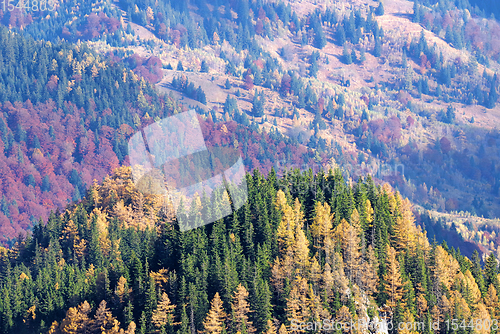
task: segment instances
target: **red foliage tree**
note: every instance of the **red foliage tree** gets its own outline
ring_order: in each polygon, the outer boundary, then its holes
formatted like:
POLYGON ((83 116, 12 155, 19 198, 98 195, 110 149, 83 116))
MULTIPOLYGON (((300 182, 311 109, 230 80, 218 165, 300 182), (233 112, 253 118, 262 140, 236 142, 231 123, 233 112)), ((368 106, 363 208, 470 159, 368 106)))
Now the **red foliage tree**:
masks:
POLYGON ((286 96, 286 95, 290 94, 291 86, 291 78, 289 74, 285 73, 282 78, 281 83, 281 93, 286 96))
POLYGON ((250 90, 253 89, 254 85, 253 80, 251 76, 251 71, 249 68, 246 72, 244 79, 244 87, 246 90, 250 90))

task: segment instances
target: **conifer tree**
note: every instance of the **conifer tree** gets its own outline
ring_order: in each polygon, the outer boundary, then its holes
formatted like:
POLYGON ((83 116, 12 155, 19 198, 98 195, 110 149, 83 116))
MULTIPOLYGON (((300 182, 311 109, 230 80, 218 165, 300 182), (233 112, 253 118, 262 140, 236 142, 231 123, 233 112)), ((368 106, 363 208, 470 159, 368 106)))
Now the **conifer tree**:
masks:
POLYGON ((492 283, 490 285, 486 294, 484 298, 484 301, 488 311, 493 319, 497 319, 497 317, 500 311, 500 306, 499 299, 497 293, 497 291, 492 283))
POLYGON ((485 280, 486 286, 493 284, 497 290, 497 292, 499 287, 498 274, 498 265, 497 260, 493 252, 487 257, 485 264, 484 275, 485 273, 485 280))
POLYGON ((282 324, 279 329, 278 334, 288 334, 288 332, 285 325, 283 324, 282 324))
POLYGON ((344 43, 343 52, 343 62, 348 65, 352 64, 353 61, 351 53, 348 51, 347 47, 347 43, 344 43))
POLYGON ((268 320, 267 323, 267 328, 265 332, 265 334, 277 334, 276 328, 273 322, 274 321, 268 320))
POLYGON ((331 236, 332 225, 334 214, 330 213, 331 209, 329 205, 326 203, 321 204, 320 202, 317 202, 315 208, 315 215, 312 224, 310 228, 314 246, 319 249, 323 249, 325 244, 325 240, 331 236))
POLYGON ((233 330, 243 333, 244 329, 248 334, 256 332, 256 330, 253 325, 253 324, 249 319, 249 315, 251 312, 249 304, 247 300, 249 293, 242 284, 239 284, 234 293, 233 300, 231 304, 232 311, 231 320, 233 330))
POLYGON ((211 307, 203 323, 204 329, 204 333, 209 334, 220 334, 226 332, 226 327, 225 322, 226 318, 226 314, 223 307, 222 301, 217 291, 211 302, 211 307))
POLYGON ((174 316, 173 312, 175 311, 176 306, 171 303, 169 298, 166 292, 163 292, 157 305, 156 309, 153 313, 151 319, 152 322, 156 328, 168 327, 171 328, 174 324, 174 316))
POLYGON ((386 261, 386 273, 384 276, 384 287, 387 294, 387 299, 386 304, 390 309, 394 310, 398 302, 401 301, 403 294, 402 288, 403 284, 401 276, 399 263, 396 258, 396 250, 388 245, 386 247, 387 260, 386 261))
POLYGON ((94 321, 90 325, 91 331, 96 332, 96 333, 100 331, 109 330, 115 327, 120 323, 116 320, 113 316, 110 310, 107 306, 106 300, 102 300, 99 306, 94 317, 94 321))
POLYGON ((377 273, 379 265, 378 260, 373 249, 372 245, 369 245, 363 262, 360 266, 361 277, 361 286, 369 293, 373 295, 377 292, 377 289, 379 278, 377 273))

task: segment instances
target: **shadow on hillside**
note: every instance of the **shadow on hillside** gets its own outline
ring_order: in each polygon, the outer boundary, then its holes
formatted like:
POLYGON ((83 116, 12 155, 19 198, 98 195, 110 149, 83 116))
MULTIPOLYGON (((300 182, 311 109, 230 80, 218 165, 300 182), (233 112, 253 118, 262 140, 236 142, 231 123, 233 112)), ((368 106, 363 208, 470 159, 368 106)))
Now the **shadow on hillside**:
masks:
POLYGON ((413 18, 413 14, 403 13, 392 13, 394 14, 390 14, 395 17, 404 18, 410 20, 411 22, 413 18))
POLYGON ((453 247, 456 249, 460 249, 460 254, 467 256, 470 260, 473 254, 476 249, 481 256, 483 252, 479 246, 474 243, 464 240, 462 236, 457 233, 456 231, 444 226, 444 224, 438 220, 431 219, 429 216, 425 215, 420 216, 416 215, 416 223, 420 226, 427 231, 427 234, 429 242, 432 243, 434 239, 440 244, 445 240, 449 247, 453 247))

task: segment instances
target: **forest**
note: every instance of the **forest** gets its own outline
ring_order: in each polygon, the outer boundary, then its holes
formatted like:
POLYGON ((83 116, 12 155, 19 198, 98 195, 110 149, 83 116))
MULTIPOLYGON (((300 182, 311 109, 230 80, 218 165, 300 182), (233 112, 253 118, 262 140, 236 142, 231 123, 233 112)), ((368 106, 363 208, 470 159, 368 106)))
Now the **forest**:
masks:
MULTIPOLYGON (((266 178, 256 169, 247 176, 249 201, 233 214, 206 226, 185 232, 179 231, 169 203, 159 196, 143 195, 133 186, 130 167, 120 167, 100 184, 94 184, 83 199, 51 214, 46 222, 40 221, 26 237, 18 239, 11 249, 0 248, 0 332, 5 333, 262 333, 299 333, 290 324, 327 319, 344 322, 382 318, 395 323, 412 321, 441 322, 441 330, 428 329, 419 333, 450 333, 444 324, 454 318, 461 324, 458 333, 492 333, 500 310, 498 264, 493 253, 485 259, 484 267, 477 251, 469 258, 445 243, 429 242, 426 231, 416 225, 410 202, 386 184, 376 186, 370 176, 353 184, 345 181, 339 170, 316 173, 293 170, 278 178, 273 168, 266 178), (476 328, 476 319, 491 320, 490 328, 476 328)), ((200 205, 211 199, 203 197, 200 205)), ((416 331, 397 331, 402 334, 416 331)))
MULTIPOLYGON (((11 32, 0 26, 0 58, 3 62, 0 73, 0 241, 9 245, 18 234, 30 230, 40 217, 47 219, 51 210, 61 209, 74 200, 80 200, 94 181, 101 181, 121 164, 126 164, 128 160, 127 140, 138 129, 164 117, 187 110, 187 106, 179 104, 172 96, 160 95, 150 81, 154 76, 151 71, 158 71, 158 59, 146 59, 133 55, 122 62, 111 55, 106 59, 87 48, 60 43, 56 44, 39 42, 11 32)), ((287 159, 298 164, 306 163, 316 155, 308 148, 298 144, 278 132, 263 133, 248 121, 246 114, 233 107, 228 109, 226 117, 217 116, 214 111, 198 110, 208 144, 215 146, 236 144, 244 158, 246 166, 268 172, 277 159, 287 159)), ((185 83, 188 90, 193 85, 185 83)), ((198 97, 205 96, 202 90, 198 97)))
MULTIPOLYGON (((392 322, 389 334, 497 333, 500 313, 500 227, 478 217, 498 217, 500 188, 500 134, 496 129, 479 126, 466 110, 493 116, 498 107, 500 80, 495 72, 500 58, 500 8, 496 0, 415 0, 400 18, 417 31, 415 36, 391 36, 382 24, 388 2, 378 1, 364 7, 317 6, 310 11, 283 1, 215 0, 169 1, 133 0, 82 2, 71 0, 57 3, 57 14, 48 10, 0 10, 0 334, 124 333, 157 334, 223 333, 228 334, 278 334, 311 332, 297 325, 331 320, 340 323, 392 322), (126 142, 130 136, 156 121, 192 108, 174 98, 174 94, 197 102, 196 109, 207 146, 238 148, 247 171, 248 202, 240 209, 210 225, 181 233, 171 205, 164 198, 140 193, 132 181, 126 142), (357 79, 345 73, 374 65, 386 71, 387 77, 357 79), (369 176, 364 170, 385 165, 404 166, 404 174, 369 176), (400 323, 423 323, 423 328, 399 328, 400 323), (214 104, 212 93, 201 86, 222 92, 214 104), (138 27, 151 35, 141 40, 138 27), (359 166, 355 173, 345 170, 348 166, 359 166), (445 212, 462 220, 446 219, 445 212), (290 166, 312 167, 301 171, 290 166)), ((211 200, 204 195, 196 204, 202 208, 211 200)), ((357 331, 336 329, 337 334, 357 331)))

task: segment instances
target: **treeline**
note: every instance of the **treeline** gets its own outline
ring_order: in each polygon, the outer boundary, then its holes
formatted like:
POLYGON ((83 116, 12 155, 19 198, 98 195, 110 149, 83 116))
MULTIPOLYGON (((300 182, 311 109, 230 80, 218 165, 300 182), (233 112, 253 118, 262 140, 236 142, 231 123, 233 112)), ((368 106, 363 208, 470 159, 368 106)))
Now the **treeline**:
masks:
MULTIPOLYGON (((247 176, 249 200, 243 207, 231 215, 207 226, 181 233, 169 208, 160 198, 141 195, 132 184, 130 168, 122 167, 100 185, 94 185, 83 200, 51 215, 46 224, 39 222, 28 237, 19 239, 11 250, 0 249, 0 287, 3 297, 0 301, 1 333, 69 333, 86 331, 90 333, 119 333, 126 328, 128 333, 191 333, 295 333, 290 324, 331 318, 343 322, 373 319, 384 314, 395 322, 456 320, 467 324, 480 318, 485 323, 499 315, 498 292, 499 288, 497 260, 493 254, 488 255, 483 269, 477 252, 471 259, 461 255, 459 250, 428 242, 425 232, 416 227, 409 202, 386 186, 375 186, 370 177, 348 185, 338 170, 325 173, 291 171, 279 179, 272 169, 267 179, 256 170, 247 176)), ((445 325, 439 330, 428 329, 428 333, 447 333, 445 325)))

